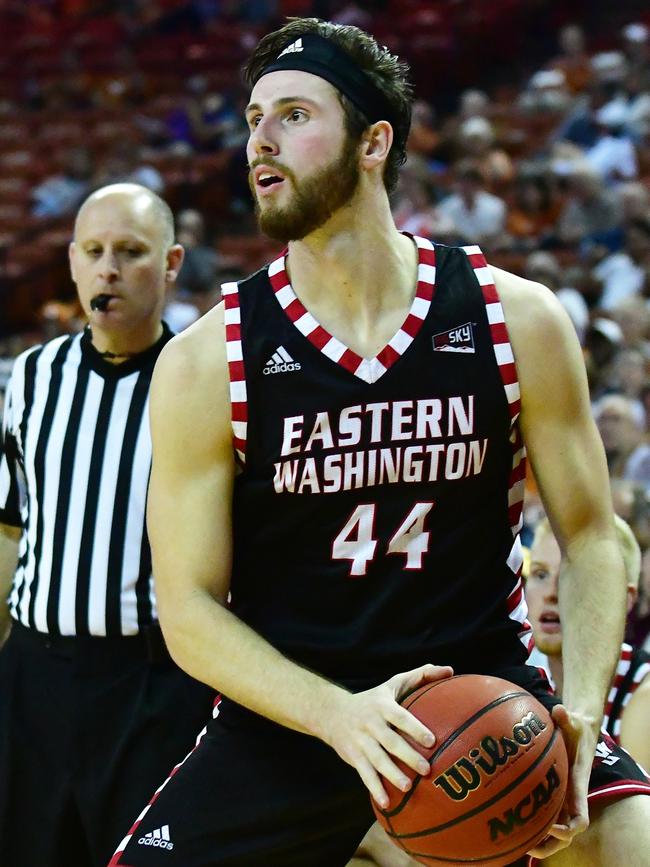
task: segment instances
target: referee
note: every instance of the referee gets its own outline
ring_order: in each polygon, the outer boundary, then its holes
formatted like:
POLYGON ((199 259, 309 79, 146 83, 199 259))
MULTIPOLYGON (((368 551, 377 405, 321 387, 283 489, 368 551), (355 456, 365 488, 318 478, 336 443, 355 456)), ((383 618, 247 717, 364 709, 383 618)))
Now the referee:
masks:
POLYGON ((15 362, 7 393, 0 462, 0 641, 10 632, 0 652, 0 864, 7 867, 104 867, 137 813, 174 766, 190 750, 211 713, 213 692, 178 669, 169 658, 158 626, 144 509, 152 455, 147 411, 150 381, 155 361, 172 334, 160 318, 166 291, 177 277, 184 249, 174 242, 172 211, 157 195, 135 184, 119 184, 99 189, 86 200, 78 213, 70 253, 71 273, 89 324, 81 335, 60 337, 23 353, 15 362))

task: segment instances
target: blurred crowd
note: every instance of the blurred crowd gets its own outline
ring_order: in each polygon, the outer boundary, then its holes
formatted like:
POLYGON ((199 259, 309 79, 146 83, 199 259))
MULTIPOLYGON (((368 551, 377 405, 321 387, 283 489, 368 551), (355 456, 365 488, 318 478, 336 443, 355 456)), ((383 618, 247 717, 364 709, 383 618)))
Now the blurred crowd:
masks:
MULTIPOLYGON (((397 227, 448 244, 480 243, 491 263, 547 285, 564 305, 582 344, 596 422, 606 449, 616 511, 631 524, 644 554, 640 595, 628 625, 630 641, 642 644, 650 631, 650 19, 625 18, 626 2, 617 4, 614 27, 597 33, 583 29, 569 17, 576 4, 563 4, 547 53, 519 81, 502 74, 491 83, 487 68, 470 89, 457 76, 455 105, 435 93, 442 63, 456 56, 469 28, 479 4, 449 0, 427 3, 252 0, 234 3, 229 0, 122 0, 108 5, 94 0, 44 0, 36 4, 4 3, 0 17, 24 34, 25 16, 30 14, 29 33, 13 46, 27 60, 19 77, 2 80, 0 95, 0 394, 14 355, 29 344, 83 326, 62 259, 70 230, 70 216, 91 189, 120 180, 137 181, 164 196, 176 211, 178 238, 188 251, 177 288, 165 312, 171 328, 180 331, 219 300, 219 283, 255 269, 274 251, 256 232, 246 180, 242 110, 247 95, 236 71, 259 35, 287 14, 313 14, 364 27, 412 62, 418 92, 408 153, 393 205, 397 227), (437 58, 431 81, 423 78, 419 52, 437 58)), ((501 0, 490 13, 496 30, 523 12, 557 11, 558 4, 529 0, 501 0)), ((525 528, 529 536, 540 514, 533 478, 529 479, 525 528)))

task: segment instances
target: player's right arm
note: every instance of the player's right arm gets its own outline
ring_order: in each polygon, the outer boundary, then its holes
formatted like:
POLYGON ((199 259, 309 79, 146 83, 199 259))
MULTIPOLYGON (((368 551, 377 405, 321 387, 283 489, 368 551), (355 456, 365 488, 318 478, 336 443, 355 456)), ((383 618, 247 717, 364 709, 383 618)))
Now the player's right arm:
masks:
POLYGON ((377 802, 387 804, 380 774, 405 791, 409 782, 390 757, 398 757, 415 771, 428 772, 429 766, 398 732, 404 733, 426 746, 434 742, 430 732, 396 700, 421 683, 450 675, 450 669, 429 665, 401 675, 374 689, 355 695, 290 661, 233 614, 226 605, 229 590, 232 555, 232 497, 236 469, 232 441, 228 371, 223 333, 223 312, 220 306, 173 340, 163 349, 152 380, 150 416, 153 446, 153 460, 147 515, 160 620, 171 655, 184 670, 242 705, 289 728, 322 738, 358 771, 377 802))

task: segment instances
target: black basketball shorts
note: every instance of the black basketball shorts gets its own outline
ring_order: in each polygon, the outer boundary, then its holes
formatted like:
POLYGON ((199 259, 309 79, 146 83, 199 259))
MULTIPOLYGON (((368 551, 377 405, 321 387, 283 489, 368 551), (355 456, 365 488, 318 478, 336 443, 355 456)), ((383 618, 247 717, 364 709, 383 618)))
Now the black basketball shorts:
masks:
MULTIPOLYGON (((202 740, 156 793, 120 845, 108 867, 324 867, 344 867, 374 820, 367 791, 356 771, 341 760, 332 749, 317 739, 290 731, 228 702, 224 702, 219 716, 210 723, 202 740)), ((650 792, 650 779, 625 751, 604 734, 598 745, 590 784, 592 801, 650 792)), ((542 672, 528 665, 494 673, 516 683, 536 695, 549 710, 557 703, 542 672)))

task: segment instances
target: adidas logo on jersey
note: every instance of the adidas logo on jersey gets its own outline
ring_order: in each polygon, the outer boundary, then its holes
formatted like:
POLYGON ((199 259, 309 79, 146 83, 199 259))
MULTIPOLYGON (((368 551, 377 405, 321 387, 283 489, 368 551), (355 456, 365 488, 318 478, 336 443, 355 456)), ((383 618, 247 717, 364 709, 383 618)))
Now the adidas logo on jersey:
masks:
POLYGON ((162 849, 171 850, 175 847, 174 846, 170 839, 169 825, 165 825, 160 828, 146 834, 138 839, 138 844, 141 845, 150 846, 162 849))
POLYGON ((301 370, 301 364, 294 361, 287 351, 280 345, 277 350, 267 362, 266 366, 263 369, 263 374, 267 375, 301 370))
POLYGON ((279 54, 277 59, 288 53, 303 52, 302 38, 299 38, 289 45, 279 54))

